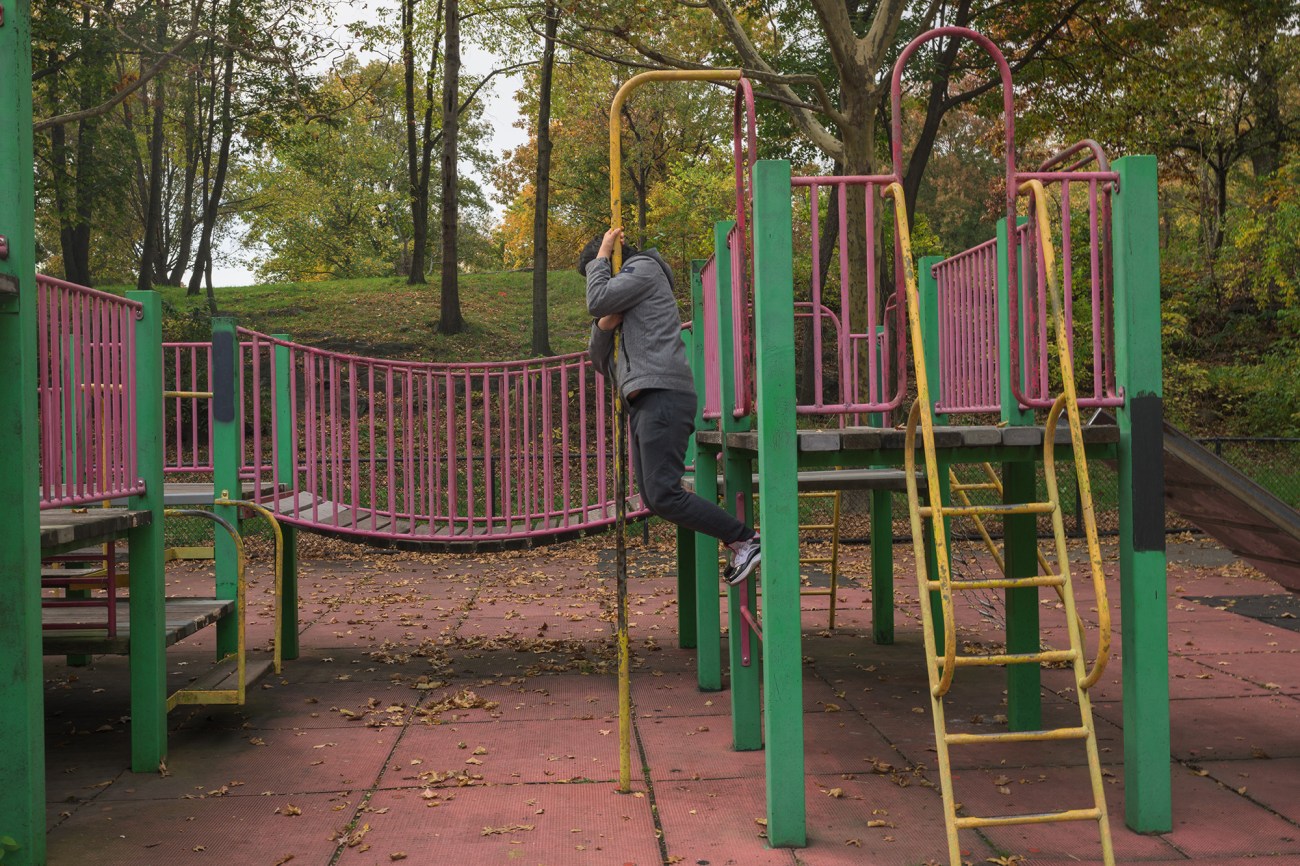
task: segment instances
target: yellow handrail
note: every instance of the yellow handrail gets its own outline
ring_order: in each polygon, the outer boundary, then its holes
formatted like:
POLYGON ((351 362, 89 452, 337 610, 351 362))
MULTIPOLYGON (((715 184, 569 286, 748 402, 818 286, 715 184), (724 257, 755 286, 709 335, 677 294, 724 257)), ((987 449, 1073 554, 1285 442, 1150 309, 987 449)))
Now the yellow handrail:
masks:
MULTIPOLYGON (((1030 193, 1054 321, 1063 392, 1053 405, 1045 432, 1045 473, 1051 498, 1056 499, 1055 463, 1051 458, 1054 445, 1056 421, 1064 407, 1068 418, 1081 511, 1089 553, 1090 568, 1098 610, 1099 640, 1097 656, 1088 674, 1079 687, 1087 690, 1098 681, 1109 661, 1111 638, 1111 625, 1104 571, 1101 566, 1101 556, 1077 398, 1072 355, 1062 301, 1056 273, 1054 248, 1050 239, 1050 226, 1046 206, 1046 194, 1040 180, 1029 180, 1019 187, 1019 194, 1030 193)), ((1067 562, 1062 532, 1057 532, 1058 562, 1067 562)), ((1059 519, 1059 511, 1053 520, 1059 519)))

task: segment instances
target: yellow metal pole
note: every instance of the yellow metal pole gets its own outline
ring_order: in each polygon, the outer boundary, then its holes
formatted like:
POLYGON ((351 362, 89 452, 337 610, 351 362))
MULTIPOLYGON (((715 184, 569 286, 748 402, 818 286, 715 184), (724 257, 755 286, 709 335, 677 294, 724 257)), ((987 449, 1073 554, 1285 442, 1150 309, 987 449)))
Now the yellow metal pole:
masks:
MULTIPOLYGON (((613 393, 614 452, 616 527, 616 586, 619 726, 619 792, 626 793, 631 791, 631 723, 630 660, 627 601, 626 528, 627 477, 625 429, 625 407, 617 387, 613 393)), ((632 77, 622 84, 612 100, 609 123, 611 228, 621 228, 621 110, 632 91, 650 81, 738 81, 742 76, 741 70, 652 70, 632 77)), ((615 243, 611 255, 611 271, 616 274, 621 266, 621 244, 615 243)), ((619 333, 615 331, 613 357, 615 370, 620 349, 619 333)))

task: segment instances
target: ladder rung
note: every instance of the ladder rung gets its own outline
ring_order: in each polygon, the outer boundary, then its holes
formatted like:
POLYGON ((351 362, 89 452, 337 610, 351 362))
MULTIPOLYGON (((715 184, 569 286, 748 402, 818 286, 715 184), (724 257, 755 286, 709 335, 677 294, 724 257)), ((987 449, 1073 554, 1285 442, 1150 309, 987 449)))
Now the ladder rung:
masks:
POLYGON ((994 490, 1001 492, 1002 489, 1000 484, 995 484, 991 482, 981 482, 979 483, 955 483, 951 484, 950 489, 955 492, 963 491, 982 490, 994 490))
MULTIPOLYGON (((1073 650, 1051 650, 1036 653, 1008 654, 981 656, 955 656, 954 661, 956 667, 1002 665, 1074 661, 1078 654, 1073 650)), ((936 659, 941 668, 943 659, 936 659)))
POLYGON ((801 564, 822 564, 834 562, 834 557, 810 557, 808 558, 802 558, 799 560, 801 564))
MULTIPOLYGON (((941 506, 938 510, 943 517, 955 516, 969 516, 1031 514, 1049 514, 1056 510, 1055 504, 1050 502, 1031 502, 1027 503, 975 505, 969 506, 941 506)), ((920 506, 918 510, 923 517, 931 517, 935 510, 934 506, 920 506)))
POLYGON ((829 530, 834 529, 836 525, 832 523, 833 524, 800 524, 798 529, 805 530, 829 530))
POLYGON ((951 745, 965 745, 989 743, 1030 742, 1082 739, 1088 737, 1088 729, 1083 727, 1035 730, 1016 732, 1006 732, 987 734, 953 733, 945 734, 945 741, 951 745))
POLYGON ((1015 825, 1092 820, 1100 820, 1101 811, 1095 807, 1090 809, 1080 809, 1057 812, 1039 813, 998 817, 957 817, 954 822, 957 829, 964 829, 1015 825))
MULTIPOLYGON (((1005 578, 981 580, 972 580, 950 581, 949 586, 954 590, 1002 589, 1051 586, 1062 586, 1065 582, 1063 577, 1059 575, 1042 575, 1029 578, 1005 578)), ((940 581, 931 580, 927 583, 930 590, 939 590, 943 587, 940 581)))

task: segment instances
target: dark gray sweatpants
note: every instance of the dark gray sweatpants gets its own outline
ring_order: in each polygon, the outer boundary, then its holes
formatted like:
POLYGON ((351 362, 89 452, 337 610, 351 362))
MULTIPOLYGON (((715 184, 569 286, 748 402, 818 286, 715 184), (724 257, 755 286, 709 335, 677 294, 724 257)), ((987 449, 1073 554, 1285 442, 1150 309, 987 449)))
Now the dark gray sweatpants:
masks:
POLYGON ((697 396, 690 392, 660 389, 648 389, 640 393, 628 407, 634 470, 643 500, 651 512, 679 526, 715 537, 725 543, 736 542, 750 533, 745 524, 716 505, 683 489, 681 482, 685 472, 684 459, 689 437, 693 433, 697 396))

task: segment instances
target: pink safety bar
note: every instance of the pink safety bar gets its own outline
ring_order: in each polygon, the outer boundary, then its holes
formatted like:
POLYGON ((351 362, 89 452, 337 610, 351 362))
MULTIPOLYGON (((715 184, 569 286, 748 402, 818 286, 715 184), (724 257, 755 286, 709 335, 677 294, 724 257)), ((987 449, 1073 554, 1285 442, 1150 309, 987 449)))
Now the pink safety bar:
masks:
MULTIPOLYGON (((212 473, 212 431, 210 398, 192 397, 167 397, 164 401, 164 472, 169 474, 182 473, 212 473)), ((210 393, 211 342, 164 342, 163 347, 163 388, 167 392, 210 393)))
POLYGON ((998 413, 1001 409, 997 304, 997 247, 995 238, 944 260, 931 269, 937 283, 937 294, 940 382, 936 411, 946 413, 998 413))
POLYGON ((895 179, 889 175, 863 176, 793 177, 791 187, 809 189, 809 235, 811 239, 812 274, 811 299, 807 307, 812 319, 812 351, 820 363, 825 358, 824 325, 829 319, 834 337, 834 369, 838 369, 838 393, 828 399, 825 390, 823 363, 814 364, 814 402, 796 407, 803 414, 846 414, 888 412, 901 404, 907 390, 906 341, 902 337, 889 341, 887 334, 905 335, 905 288, 901 269, 896 269, 895 284, 882 305, 877 269, 872 265, 876 256, 876 224, 887 208, 879 208, 875 198, 895 179), (865 220, 865 271, 866 322, 852 322, 850 301, 853 291, 848 229, 848 190, 861 188, 865 220), (837 202, 839 230, 835 242, 839 251, 838 317, 831 314, 818 266, 822 244, 830 242, 820 236, 820 190, 832 188, 837 202), (859 360, 866 347, 866 383, 861 380, 859 360))
POLYGON ((88 504, 143 493, 145 488, 137 469, 136 438, 135 343, 134 323, 144 310, 140 303, 38 274, 37 283, 38 364, 37 377, 40 442, 40 508, 45 509, 88 504))
POLYGON ((752 247, 752 228, 750 218, 752 203, 752 168, 757 156, 757 130, 754 95, 749 79, 741 78, 738 82, 733 104, 733 157, 735 178, 736 224, 727 240, 732 262, 733 346, 733 379, 735 390, 734 417, 742 417, 752 413, 756 404, 756 383, 753 372, 755 364, 753 326, 751 319, 752 297, 749 251, 752 247))
POLYGON ((373 359, 312 348, 240 329, 244 339, 241 363, 246 439, 245 472, 255 479, 263 503, 277 497, 306 505, 287 521, 378 541, 457 542, 541 538, 613 524, 612 422, 604 380, 595 374, 585 353, 502 363, 434 364, 373 359), (295 450, 292 477, 281 477, 276 446, 285 439, 275 407, 287 400, 295 450), (287 395, 281 393, 273 375, 272 354, 276 346, 287 349, 291 373, 287 395), (267 481, 282 493, 260 493, 267 481))
POLYGON ((705 400, 702 417, 707 421, 717 421, 721 416, 720 349, 718 331, 717 271, 715 258, 710 256, 700 273, 703 290, 703 310, 699 325, 704 343, 704 388, 705 400))

